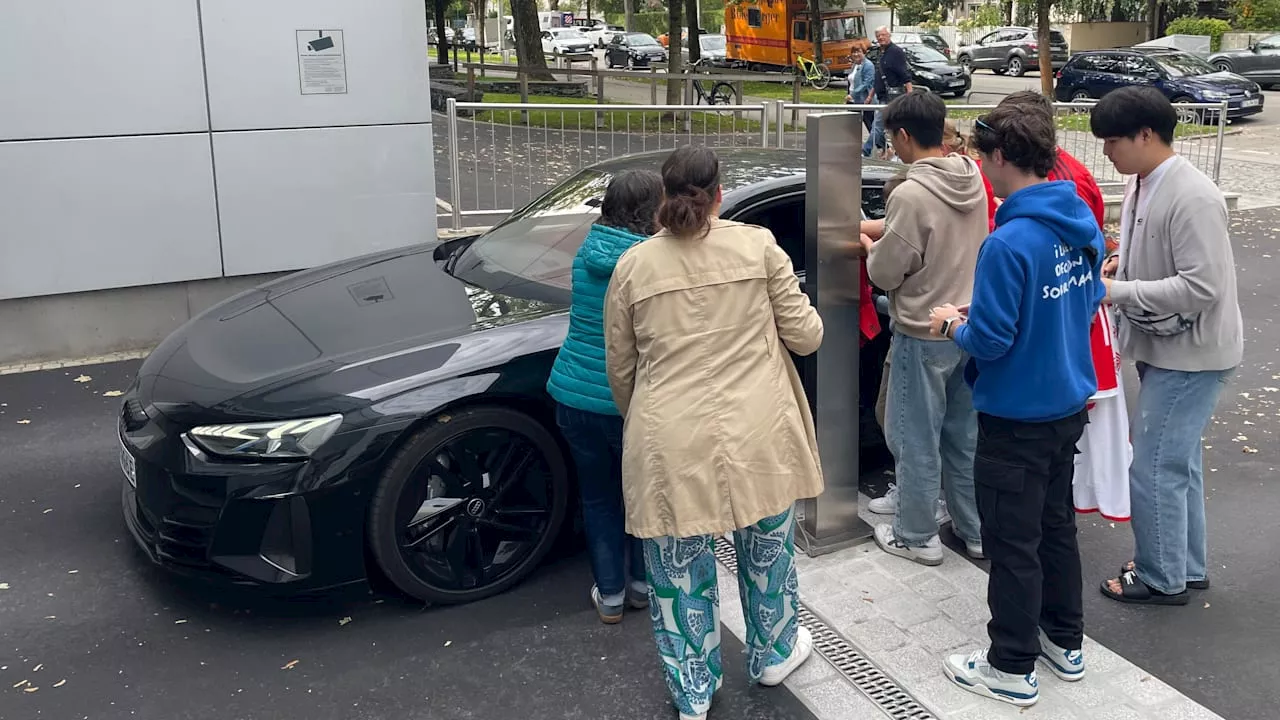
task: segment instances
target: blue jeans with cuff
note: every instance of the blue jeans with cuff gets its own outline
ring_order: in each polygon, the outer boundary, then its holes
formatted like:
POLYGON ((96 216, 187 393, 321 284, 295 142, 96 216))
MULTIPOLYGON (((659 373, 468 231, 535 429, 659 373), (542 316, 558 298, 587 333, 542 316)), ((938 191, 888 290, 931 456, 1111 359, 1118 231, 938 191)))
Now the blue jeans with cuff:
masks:
POLYGON ((580 410, 558 403, 555 420, 568 444, 576 466, 586 539, 593 575, 601 596, 610 604, 620 604, 629 579, 639 590, 647 587, 643 545, 640 540, 628 536, 625 531, 625 511, 622 488, 621 465, 623 418, 580 410))
POLYGON ((890 379, 886 393, 885 430, 888 446, 895 459, 898 496, 893 534, 908 547, 922 547, 938 533, 935 503, 943 489, 954 531, 966 544, 981 542, 981 527, 975 498, 974 465, 978 426, 970 389, 962 376, 968 357, 954 342, 922 340, 895 331, 892 338, 890 379))
POLYGON ((1149 587, 1163 594, 1177 594, 1186 590, 1186 581, 1207 579, 1207 548, 1201 437, 1212 416, 1219 398, 1234 370, 1190 372, 1163 369, 1139 362, 1137 366, 1140 381, 1138 411, 1132 426, 1133 459, 1130 469, 1131 523, 1135 539, 1135 567, 1138 578, 1149 587))

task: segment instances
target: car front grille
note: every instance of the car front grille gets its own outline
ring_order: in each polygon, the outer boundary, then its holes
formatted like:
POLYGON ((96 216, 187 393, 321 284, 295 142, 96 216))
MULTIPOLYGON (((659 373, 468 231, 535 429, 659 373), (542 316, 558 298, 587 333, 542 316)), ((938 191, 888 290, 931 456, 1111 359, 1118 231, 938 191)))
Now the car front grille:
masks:
POLYGON ((133 432, 145 426, 149 420, 148 416, 140 401, 136 399, 130 399, 123 405, 121 413, 121 421, 124 428, 128 431, 133 432))

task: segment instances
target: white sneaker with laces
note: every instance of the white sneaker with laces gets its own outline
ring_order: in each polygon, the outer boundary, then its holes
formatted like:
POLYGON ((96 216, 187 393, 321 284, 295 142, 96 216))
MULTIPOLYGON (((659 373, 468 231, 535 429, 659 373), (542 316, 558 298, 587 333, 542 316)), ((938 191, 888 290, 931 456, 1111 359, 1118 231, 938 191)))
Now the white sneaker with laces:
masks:
MULTIPOLYGON (((895 515, 897 510, 898 486, 892 482, 884 495, 878 498, 871 499, 868 505, 868 510, 874 514, 887 515, 895 515)), ((939 499, 935 517, 939 525, 945 524, 951 520, 944 500, 939 499)))
POLYGON ((1022 707, 1034 705, 1039 699, 1037 674, 1034 670, 1026 675, 1019 675, 1003 672, 991 666, 987 659, 987 649, 982 649, 967 655, 959 654, 948 656, 944 662, 944 670, 948 678, 959 687, 976 694, 1022 707))
POLYGON ((923 547, 909 547, 901 543, 895 536, 892 525, 885 523, 876 526, 874 530, 875 540, 878 546, 887 553, 908 559, 927 566, 936 566, 942 564, 944 556, 943 548, 939 537, 935 534, 923 547))
POLYGON ((1075 682, 1083 679, 1085 675, 1085 665, 1082 650, 1067 650, 1053 643, 1041 628, 1039 632, 1041 649, 1039 659, 1060 679, 1067 682, 1075 682))
POLYGON ((802 665, 810 656, 813 646, 811 633, 802 625, 797 628, 797 637, 790 656, 780 664, 767 667, 763 670, 759 683, 770 687, 780 685, 788 676, 802 665))

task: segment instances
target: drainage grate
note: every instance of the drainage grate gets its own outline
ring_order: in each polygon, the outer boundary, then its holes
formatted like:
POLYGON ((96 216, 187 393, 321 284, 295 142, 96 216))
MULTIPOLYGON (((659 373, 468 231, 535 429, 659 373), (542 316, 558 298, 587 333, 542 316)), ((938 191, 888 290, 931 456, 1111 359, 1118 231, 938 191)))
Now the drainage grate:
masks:
MULTIPOLYGON (((934 715, 863 655, 846 640, 815 615, 801 602, 798 616, 800 621, 812 634, 815 649, 830 662, 861 692, 890 717, 896 720, 937 720, 934 715)), ((727 542, 721 537, 717 537, 714 546, 714 552, 718 560, 728 569, 736 574, 737 570, 736 552, 731 541, 727 542)))

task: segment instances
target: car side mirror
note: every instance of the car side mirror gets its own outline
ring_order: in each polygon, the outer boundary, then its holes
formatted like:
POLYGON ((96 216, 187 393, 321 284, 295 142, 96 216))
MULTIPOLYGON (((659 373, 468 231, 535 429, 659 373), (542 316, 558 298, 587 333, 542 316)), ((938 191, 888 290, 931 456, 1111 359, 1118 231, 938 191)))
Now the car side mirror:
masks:
POLYGON ((1161 74, 1155 70, 1146 72, 1146 77, 1148 80, 1155 81, 1161 79, 1161 74))

